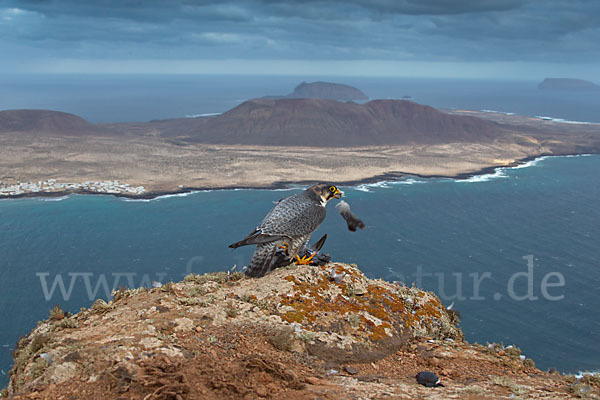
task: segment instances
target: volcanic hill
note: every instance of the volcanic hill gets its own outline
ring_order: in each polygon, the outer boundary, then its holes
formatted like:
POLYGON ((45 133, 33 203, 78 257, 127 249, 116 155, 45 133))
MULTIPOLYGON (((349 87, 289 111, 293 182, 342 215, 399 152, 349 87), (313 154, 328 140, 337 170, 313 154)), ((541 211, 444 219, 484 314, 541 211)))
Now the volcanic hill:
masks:
POLYGON ((20 109, 18 110, 10 110, 0 111, 0 133, 9 133, 13 132, 32 133, 39 136, 48 135, 80 136, 81 135, 102 135, 110 132, 88 122, 84 119, 73 114, 63 112, 47 110, 36 110, 20 109))
POLYGON ((425 144, 434 144, 458 142, 490 142, 507 134, 506 130, 496 123, 473 117, 443 113, 431 107, 404 100, 374 100, 364 104, 349 103, 320 99, 255 99, 247 101, 224 113, 207 121, 198 122, 198 126, 190 129, 187 140, 193 142, 215 144, 238 144, 330 147, 345 146, 425 144))

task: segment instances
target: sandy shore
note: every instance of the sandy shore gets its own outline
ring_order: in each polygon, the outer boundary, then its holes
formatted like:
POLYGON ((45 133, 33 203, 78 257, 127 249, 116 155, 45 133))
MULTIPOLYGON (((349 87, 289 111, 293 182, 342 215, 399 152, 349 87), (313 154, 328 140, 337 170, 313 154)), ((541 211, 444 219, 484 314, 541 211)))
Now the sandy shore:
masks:
MULTIPOLYGON (((144 194, 127 196, 144 198, 193 190, 243 188, 280 188, 292 184, 301 184, 318 181, 329 181, 344 185, 384 180, 406 175, 415 175, 423 177, 462 177, 489 172, 497 167, 508 166, 540 156, 591 153, 597 152, 595 147, 585 144, 588 137, 600 138, 600 127, 587 125, 564 124, 531 118, 488 113, 476 113, 480 117, 502 119, 503 124, 527 125, 532 133, 515 132, 513 137, 490 143, 455 143, 432 145, 336 148, 294 147, 276 147, 188 144, 151 135, 124 135, 120 137, 42 137, 32 134, 0 134, 0 181, 4 184, 19 182, 35 182, 53 179, 59 182, 78 183, 89 181, 116 181, 133 186, 144 186, 144 194)), ((40 194, 53 196, 64 195, 66 191, 40 194)), ((457 113, 475 113, 477 112, 453 110, 457 113)))

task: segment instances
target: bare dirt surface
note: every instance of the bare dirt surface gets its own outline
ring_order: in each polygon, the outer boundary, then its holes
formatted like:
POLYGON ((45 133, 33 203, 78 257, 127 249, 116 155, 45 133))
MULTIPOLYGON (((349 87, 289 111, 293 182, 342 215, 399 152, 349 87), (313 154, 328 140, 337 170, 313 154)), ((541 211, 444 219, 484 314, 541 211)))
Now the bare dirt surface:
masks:
POLYGON ((99 299, 90 309, 68 316, 57 308, 27 336, 21 339, 14 354, 15 361, 6 395, 12 399, 260 399, 486 399, 525 398, 542 399, 599 398, 599 379, 589 377, 579 381, 572 377, 538 371, 531 360, 522 360, 518 349, 499 345, 484 346, 463 342, 462 332, 456 327, 457 315, 444 307, 435 295, 418 289, 366 278, 354 265, 331 263, 324 266, 296 266, 280 269, 260 279, 241 278, 241 274, 190 275, 183 281, 152 289, 119 290, 108 304, 99 299), (426 388, 415 383, 415 373, 428 369, 440 376, 446 387, 426 388), (330 279, 331 269, 346 274, 339 284, 330 279))
POLYGON ((313 182, 326 180, 340 183, 362 181, 380 176, 409 174, 454 176, 467 173, 474 173, 488 167, 509 165, 517 160, 545 153, 550 150, 541 145, 473 144, 451 144, 428 146, 361 147, 357 148, 318 148, 235 146, 193 144, 179 145, 156 137, 86 138, 56 138, 1 134, 0 139, 0 179, 3 183, 34 182, 55 179, 59 182, 79 183, 87 181, 117 180, 135 186, 144 186, 148 192, 172 192, 188 188, 272 187, 289 183, 313 182))

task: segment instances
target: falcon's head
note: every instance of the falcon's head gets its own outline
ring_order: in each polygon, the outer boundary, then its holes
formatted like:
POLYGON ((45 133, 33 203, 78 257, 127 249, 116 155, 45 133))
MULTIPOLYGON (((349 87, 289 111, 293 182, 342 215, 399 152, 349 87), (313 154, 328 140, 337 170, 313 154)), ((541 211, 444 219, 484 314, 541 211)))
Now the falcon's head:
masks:
POLYGON ((343 193, 336 185, 329 183, 321 183, 311 187, 308 189, 314 192, 324 205, 331 199, 334 198, 338 199, 342 197, 343 193))

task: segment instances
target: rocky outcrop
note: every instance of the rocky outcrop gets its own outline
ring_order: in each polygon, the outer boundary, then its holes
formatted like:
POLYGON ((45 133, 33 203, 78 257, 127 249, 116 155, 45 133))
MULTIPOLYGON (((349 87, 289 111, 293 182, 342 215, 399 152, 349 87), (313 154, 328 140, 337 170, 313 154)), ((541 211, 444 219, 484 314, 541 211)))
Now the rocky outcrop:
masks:
MULTIPOLYGON (((571 382, 560 376, 541 373, 514 348, 470 345, 465 343, 454 312, 448 311, 434 294, 412 287, 366 278, 354 264, 330 263, 324 266, 294 266, 277 270, 261 279, 246 279, 240 273, 228 274, 189 275, 183 281, 152 289, 118 290, 110 302, 98 301, 74 315, 67 315, 57 308, 26 337, 20 340, 14 353, 15 361, 7 393, 13 399, 104 398, 164 399, 315 398, 377 398, 390 395, 395 398, 466 398, 470 395, 495 398, 500 394, 540 393, 553 398, 568 398, 571 382), (424 369, 435 371, 446 382, 446 388, 425 388, 415 384, 414 373, 424 369), (330 279, 333 272, 344 277, 337 281, 330 279)), ((597 394, 596 383, 587 381, 585 388, 597 394)))

